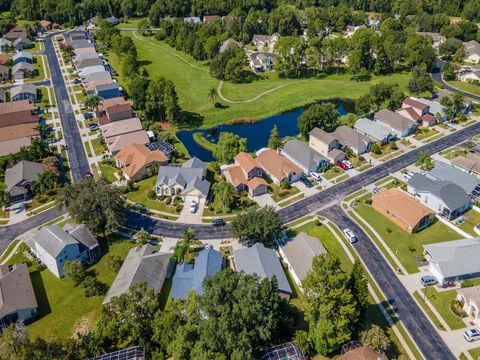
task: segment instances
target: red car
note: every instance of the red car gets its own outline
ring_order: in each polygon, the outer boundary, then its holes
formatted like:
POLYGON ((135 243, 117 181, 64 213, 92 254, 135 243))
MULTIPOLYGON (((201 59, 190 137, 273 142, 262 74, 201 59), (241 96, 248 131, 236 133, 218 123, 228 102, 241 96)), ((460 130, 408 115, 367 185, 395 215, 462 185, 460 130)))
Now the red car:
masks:
POLYGON ((348 166, 344 163, 340 161, 338 161, 337 164, 337 166, 344 170, 348 170, 348 166))

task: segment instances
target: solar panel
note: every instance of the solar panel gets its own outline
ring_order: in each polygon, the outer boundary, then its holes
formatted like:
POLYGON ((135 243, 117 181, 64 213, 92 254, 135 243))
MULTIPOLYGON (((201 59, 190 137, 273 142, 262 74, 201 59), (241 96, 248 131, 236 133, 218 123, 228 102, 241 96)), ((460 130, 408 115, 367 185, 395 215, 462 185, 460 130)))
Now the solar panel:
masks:
POLYGON ((149 150, 153 151, 158 150, 160 151, 167 156, 171 156, 173 154, 174 150, 173 146, 169 143, 162 141, 156 141, 158 142, 149 143, 145 145, 149 150))

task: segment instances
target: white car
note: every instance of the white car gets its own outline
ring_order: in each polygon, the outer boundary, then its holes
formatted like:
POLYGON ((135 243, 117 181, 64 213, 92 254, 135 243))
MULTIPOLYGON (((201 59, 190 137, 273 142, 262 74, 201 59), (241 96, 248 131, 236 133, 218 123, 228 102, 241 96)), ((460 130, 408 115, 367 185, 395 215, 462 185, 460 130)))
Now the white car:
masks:
POLYGON ((343 233, 347 239, 350 243, 355 243, 357 240, 356 236, 354 234, 349 228, 343 230, 343 233))
POLYGON ((353 167, 353 165, 350 161, 346 160, 341 161, 349 168, 347 169, 352 169, 353 167))
POLYGON ((320 174, 316 172, 311 172, 310 174, 314 180, 317 180, 315 181, 321 182, 322 179, 320 174))
POLYGON ((478 340, 480 340, 480 329, 478 328, 473 328, 466 330, 464 333, 464 337, 468 342, 472 342, 478 340))
POLYGON ((195 213, 197 209, 197 203, 194 201, 192 201, 190 205, 190 213, 195 213))

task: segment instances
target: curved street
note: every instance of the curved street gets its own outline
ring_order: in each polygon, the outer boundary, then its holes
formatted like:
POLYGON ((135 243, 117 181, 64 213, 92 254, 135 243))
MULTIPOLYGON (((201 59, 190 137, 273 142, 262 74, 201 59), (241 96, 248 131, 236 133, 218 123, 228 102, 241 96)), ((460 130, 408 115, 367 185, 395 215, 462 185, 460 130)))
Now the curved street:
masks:
POLYGON ((465 96, 480 102, 480 96, 470 93, 464 91, 456 88, 449 85, 444 81, 442 77, 441 70, 443 66, 443 62, 439 59, 436 60, 435 68, 432 69, 431 73, 433 80, 443 85, 444 89, 445 89, 452 92, 457 92, 461 93, 465 96))

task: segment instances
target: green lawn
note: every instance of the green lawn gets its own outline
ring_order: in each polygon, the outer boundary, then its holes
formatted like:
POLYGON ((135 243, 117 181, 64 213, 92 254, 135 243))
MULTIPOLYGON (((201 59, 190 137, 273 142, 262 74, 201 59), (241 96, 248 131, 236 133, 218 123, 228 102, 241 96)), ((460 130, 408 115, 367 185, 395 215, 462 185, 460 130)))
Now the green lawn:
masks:
POLYGON ((15 246, 16 246, 19 241, 20 240, 15 240, 10 243, 10 244, 0 257, 0 263, 4 261, 11 252, 15 246))
POLYGON ((86 153, 88 157, 92 157, 91 148, 91 147, 88 141, 84 142, 84 148, 85 146, 86 153))
POLYGON ((92 144, 95 155, 99 156, 105 153, 106 149, 105 145, 100 144, 97 139, 93 139, 92 141, 91 139, 91 144, 92 144))
POLYGON ((464 220, 462 224, 459 225, 457 224, 458 227, 469 234, 475 237, 479 235, 474 231, 474 227, 479 224, 480 224, 480 213, 473 209, 470 209, 470 210, 462 215, 463 220, 464 220))
POLYGON ((331 179, 344 173, 344 170, 337 166, 332 166, 331 168, 324 173, 323 177, 327 180, 331 180, 331 179))
POLYGON ((441 322, 426 303, 425 304, 424 298, 424 294, 420 294, 417 290, 413 294, 414 297, 420 305, 428 315, 428 316, 439 330, 441 330, 445 331, 445 329, 441 322))
MULTIPOLYGON (((63 338, 70 337, 75 329, 86 328, 91 327, 100 316, 104 295, 87 298, 84 294, 84 290, 80 287, 74 287, 72 281, 65 279, 59 279, 46 269, 40 272, 36 271, 31 274, 33 284, 39 306, 39 319, 28 326, 29 331, 33 338, 39 336, 46 337, 63 338)), ((109 255, 117 255, 125 259, 129 249, 133 245, 125 239, 117 236, 112 236, 109 240, 109 249, 107 254, 101 258, 99 262, 92 266, 90 269, 96 272, 99 280, 109 286, 110 286, 116 275, 107 265, 107 259, 109 255)))
POLYGON ((201 133, 194 133, 193 136, 193 140, 199 145, 205 149, 211 152, 214 152, 216 149, 216 144, 213 143, 206 139, 204 135, 201 133))
POLYGON ((126 197, 130 200, 147 207, 151 209, 169 213, 176 214, 176 207, 167 206, 163 201, 159 200, 153 200, 148 198, 148 193, 155 188, 154 187, 156 180, 156 176, 147 179, 142 181, 136 184, 137 190, 126 194, 126 197))
POLYGON ((419 129, 418 129, 413 137, 418 140, 423 140, 438 133, 438 132, 436 129, 422 128, 419 129))
POLYGON ((36 61, 34 64, 34 70, 37 70, 37 72, 35 76, 30 80, 33 81, 39 81, 44 79, 45 77, 44 68, 43 66, 44 56, 34 56, 34 59, 36 59, 36 61))
POLYGON ((110 183, 116 182, 118 180, 115 176, 114 174, 118 171, 117 169, 111 166, 105 164, 101 164, 100 162, 99 166, 102 174, 110 183))
MULTIPOLYGON (((218 212, 208 204, 204 208, 202 216, 222 216, 236 214, 258 206, 255 201, 251 200, 246 194, 240 194, 233 203, 231 211, 227 213, 222 210, 221 212, 218 212)), ((208 222, 212 222, 209 219, 208 222)))
POLYGON ((414 256, 422 257, 423 251, 423 245, 433 243, 451 240, 460 239, 461 235, 456 232, 445 225, 438 221, 426 229, 414 234, 410 234, 382 215, 370 206, 366 205, 362 202, 355 209, 359 215, 371 225, 379 234, 392 251, 397 257, 409 273, 414 273, 418 271, 418 266, 414 256))
POLYGON ((291 188, 285 189, 279 189, 278 194, 274 193, 273 192, 271 196, 272 198, 277 203, 283 200, 300 192, 300 191, 297 187, 293 186, 289 187, 291 188))
POLYGON ((422 296, 426 292, 428 300, 429 300, 442 317, 452 330, 461 329, 466 327, 466 326, 462 319, 455 315, 450 309, 450 304, 456 297, 456 290, 451 290, 438 292, 434 287, 430 287, 426 289, 422 289, 422 296))
POLYGON ((474 360, 476 360, 480 359, 480 347, 477 348, 469 350, 470 355, 472 356, 474 360))
MULTIPOLYGON (((348 98, 355 99, 366 93, 371 85, 383 81, 390 83, 399 83, 400 87, 404 90, 409 78, 409 74, 397 74, 383 77, 373 76, 371 81, 361 82, 354 82, 350 80, 350 75, 332 75, 322 79, 313 78, 307 79, 280 79, 276 73, 266 74, 267 79, 258 81, 248 84, 236 84, 225 82, 220 92, 228 99, 234 101, 243 101, 251 99, 269 90, 274 90, 253 101, 241 103, 228 103, 222 100, 226 108, 214 108, 207 96, 210 88, 218 88, 219 80, 210 76, 208 65, 194 60, 192 57, 150 37, 143 37, 137 33, 130 34, 137 47, 139 60, 146 63, 146 68, 152 77, 161 75, 174 81, 180 101, 180 105, 183 110, 203 117, 203 127, 209 127, 232 120, 249 118, 260 119, 313 102, 320 99, 337 98, 348 98)), ((114 68, 119 69, 119 58, 110 53, 108 57, 110 62, 114 68)), ((121 79, 122 84, 127 79, 121 79)))
POLYGON ((295 202, 299 201, 300 199, 304 198, 304 195, 302 194, 295 196, 294 197, 290 199, 285 201, 278 204, 280 207, 284 207, 294 203, 295 202))
POLYGON ((452 86, 464 91, 467 92, 471 93, 475 95, 480 95, 480 86, 457 80, 453 81, 448 81, 447 83, 452 86))

